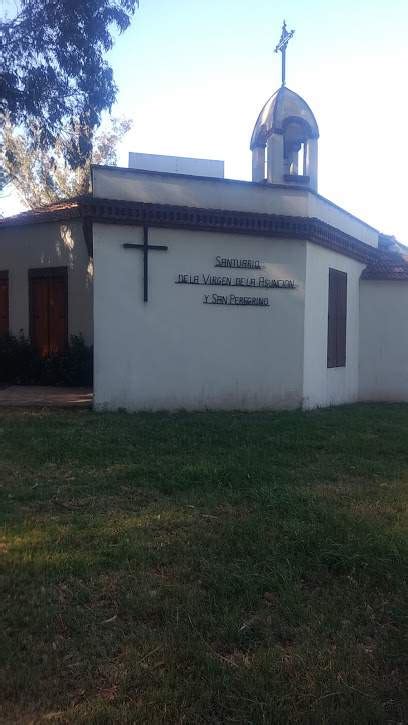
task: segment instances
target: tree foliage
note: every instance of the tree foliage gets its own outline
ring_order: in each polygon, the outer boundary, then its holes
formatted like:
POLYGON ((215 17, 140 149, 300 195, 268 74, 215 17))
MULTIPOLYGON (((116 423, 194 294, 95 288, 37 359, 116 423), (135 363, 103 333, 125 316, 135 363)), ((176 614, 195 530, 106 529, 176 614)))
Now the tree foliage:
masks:
MULTIPOLYGON (((104 55, 112 47, 115 31, 123 32, 128 26, 139 0, 19 0, 15 17, 0 21, 0 36, 2 40, 2 58, 0 76, 0 109, 3 119, 7 116, 13 126, 25 126, 29 133, 34 132, 31 141, 45 147, 54 145, 57 137, 68 123, 79 124, 79 129, 92 130, 100 124, 102 110, 110 108, 115 100, 117 90, 111 69, 104 55)), ((83 165, 90 153, 92 133, 86 132, 74 144, 65 146, 66 160, 73 168, 83 165)))
POLYGON ((115 165, 117 161, 117 145, 133 125, 129 119, 112 118, 89 138, 90 151, 82 164, 73 170, 66 161, 67 149, 76 147, 86 132, 78 120, 68 123, 56 137, 52 148, 43 146, 40 142, 41 128, 37 121, 30 121, 27 129, 16 131, 8 117, 3 130, 3 153, 2 165, 9 179, 29 208, 35 208, 57 200, 87 193, 89 189, 91 164, 100 164, 115 165))

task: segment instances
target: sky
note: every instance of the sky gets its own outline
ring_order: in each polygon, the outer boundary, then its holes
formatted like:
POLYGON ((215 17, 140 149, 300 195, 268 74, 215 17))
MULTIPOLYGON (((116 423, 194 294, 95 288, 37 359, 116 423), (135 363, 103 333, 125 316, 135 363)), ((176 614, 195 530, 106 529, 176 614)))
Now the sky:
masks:
POLYGON ((404 210, 408 203, 408 83, 408 0, 172 0, 141 0, 130 29, 119 37, 109 58, 119 90, 117 102, 111 113, 132 118, 135 125, 120 147, 119 165, 128 166, 128 151, 224 159, 226 177, 249 180, 251 176, 250 136, 258 114, 265 102, 280 85, 280 56, 274 53, 284 17, 289 29, 296 29, 287 51, 287 86, 302 96, 312 108, 319 126, 319 192, 380 230, 408 243, 408 218, 404 210))

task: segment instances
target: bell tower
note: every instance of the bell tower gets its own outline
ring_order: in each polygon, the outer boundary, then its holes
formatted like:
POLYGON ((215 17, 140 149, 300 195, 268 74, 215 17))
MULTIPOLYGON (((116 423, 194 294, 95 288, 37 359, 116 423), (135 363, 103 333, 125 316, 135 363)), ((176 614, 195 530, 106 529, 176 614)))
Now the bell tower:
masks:
POLYGON ((263 182, 290 186, 296 183, 317 192, 318 148, 319 131, 316 120, 308 104, 297 94, 286 87, 286 51, 289 40, 294 36, 294 30, 288 32, 284 21, 281 38, 274 52, 281 52, 282 60, 282 85, 266 103, 258 117, 251 139, 252 163, 252 181, 263 182))

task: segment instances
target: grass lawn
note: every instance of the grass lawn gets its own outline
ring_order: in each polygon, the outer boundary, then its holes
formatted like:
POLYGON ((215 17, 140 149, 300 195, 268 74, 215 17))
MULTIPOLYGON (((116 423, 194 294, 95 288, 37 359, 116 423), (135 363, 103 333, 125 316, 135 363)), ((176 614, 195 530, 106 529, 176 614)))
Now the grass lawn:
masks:
POLYGON ((7 411, 0 412, 1 535, 0 723, 178 723, 182 724, 371 723, 408 723, 408 406, 366 406, 303 413, 227 414, 96 414, 86 411, 61 412, 7 411))

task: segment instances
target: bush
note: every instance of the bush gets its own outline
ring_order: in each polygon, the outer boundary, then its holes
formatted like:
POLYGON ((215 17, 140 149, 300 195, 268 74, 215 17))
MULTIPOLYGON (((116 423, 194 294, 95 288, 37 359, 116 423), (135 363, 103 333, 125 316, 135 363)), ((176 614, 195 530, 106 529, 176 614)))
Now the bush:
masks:
POLYGON ((44 379, 49 377, 51 384, 58 384, 58 381, 65 385, 72 386, 85 386, 92 385, 93 375, 93 350, 86 345, 81 335, 73 336, 70 339, 70 343, 67 349, 63 354, 50 356, 45 362, 43 374, 44 379))
POLYGON ((18 337, 10 335, 5 335, 0 337, 0 382, 24 383, 30 384, 38 381, 41 375, 41 359, 29 341, 21 332, 18 337))
POLYGON ((87 386, 92 385, 93 373, 93 349, 86 345, 81 335, 71 336, 69 344, 64 352, 60 354, 53 354, 45 358, 40 357, 31 343, 21 332, 18 337, 9 335, 0 336, 0 383, 81 386, 87 386))

